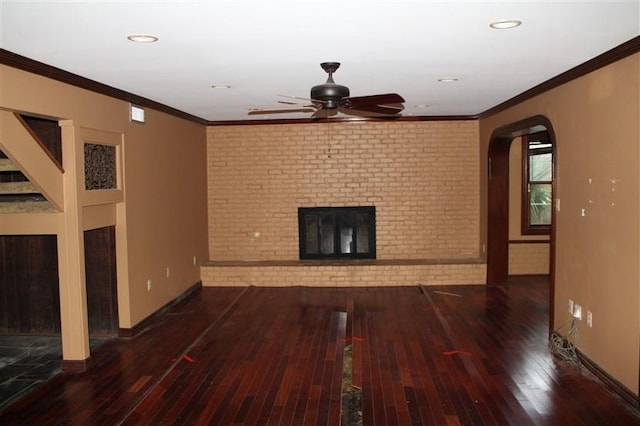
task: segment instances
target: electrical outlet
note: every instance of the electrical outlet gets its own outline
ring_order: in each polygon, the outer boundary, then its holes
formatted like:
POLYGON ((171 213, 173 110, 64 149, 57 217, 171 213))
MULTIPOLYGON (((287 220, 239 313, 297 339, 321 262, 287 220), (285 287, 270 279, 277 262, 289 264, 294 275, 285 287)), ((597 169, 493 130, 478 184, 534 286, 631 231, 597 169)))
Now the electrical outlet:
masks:
POLYGON ((592 327, 592 312, 589 310, 588 309, 586 317, 587 325, 590 327, 592 327))
POLYGON ((197 264, 197 259, 195 255, 193 257, 193 265, 196 266, 197 264))
POLYGON ((147 282, 147 290, 150 291, 152 287, 152 283, 151 279, 148 279, 147 282))
POLYGON ((166 277, 169 278, 170 276, 170 269, 168 266, 166 269, 166 277))
POLYGON ((568 301, 568 310, 571 315, 575 314, 574 313, 574 301, 570 299, 568 301))
POLYGON ((582 309, 580 305, 576 304, 574 306, 573 317, 579 320, 583 319, 582 318, 582 309))

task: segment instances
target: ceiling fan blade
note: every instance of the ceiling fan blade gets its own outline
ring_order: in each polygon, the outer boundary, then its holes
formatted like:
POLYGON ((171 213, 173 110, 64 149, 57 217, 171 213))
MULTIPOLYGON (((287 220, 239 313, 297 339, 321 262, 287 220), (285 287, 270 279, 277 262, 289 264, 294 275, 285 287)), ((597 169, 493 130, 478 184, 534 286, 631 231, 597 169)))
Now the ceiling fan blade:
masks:
POLYGON ((360 107, 364 105, 378 105, 399 104, 405 102, 404 98, 398 94, 392 93, 382 94, 366 96, 352 97, 343 98, 342 103, 344 107, 349 108, 361 109, 360 107))
POLYGON ((302 104, 297 102, 293 102, 278 100, 280 101, 277 101, 278 104, 282 104, 288 106, 297 106, 301 108, 316 108, 316 106, 312 104, 302 104))
POLYGON ((400 112, 395 113, 391 113, 383 112, 373 109, 369 110, 361 109, 352 109, 339 107, 339 112, 343 114, 353 116, 366 118, 387 119, 396 119, 402 117, 402 113, 401 115, 400 112))
MULTIPOLYGON (((291 95, 283 95, 281 94, 277 96, 293 99, 295 99, 302 100, 310 102, 312 107, 317 108, 321 108, 325 103, 326 105, 327 101, 318 99, 314 99, 303 97, 291 95)), ((281 102, 283 101, 279 101, 277 102, 281 102)))
POLYGON ((311 118, 317 119, 318 118, 326 118, 337 115, 338 111, 337 107, 336 109, 320 109, 315 111, 311 118))
POLYGON ((401 106, 385 105, 380 105, 370 104, 368 105, 361 105, 356 108, 345 108, 348 110, 357 110, 366 112, 370 112, 380 114, 385 114, 390 115, 399 114, 404 108, 400 105, 401 106))
POLYGON ((296 99, 301 100, 312 101, 310 98, 297 96, 293 95, 288 95, 280 94, 276 96, 292 99, 296 99))
POLYGON ((265 109, 259 108, 253 108, 249 109, 248 115, 261 115, 268 114, 289 113, 311 113, 316 111, 315 109, 311 108, 304 107, 300 108, 292 107, 288 107, 286 108, 269 108, 265 109))

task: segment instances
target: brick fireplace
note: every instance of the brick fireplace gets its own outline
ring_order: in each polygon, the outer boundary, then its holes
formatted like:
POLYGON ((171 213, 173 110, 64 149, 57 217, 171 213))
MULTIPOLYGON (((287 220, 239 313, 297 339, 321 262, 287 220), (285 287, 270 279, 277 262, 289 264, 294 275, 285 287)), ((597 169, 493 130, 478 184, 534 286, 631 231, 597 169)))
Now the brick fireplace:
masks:
MULTIPOLYGON (((209 126, 207 130, 209 259, 201 268, 203 285, 258 285, 281 286, 297 285, 342 286, 440 284, 484 284, 486 268, 481 250, 479 216, 479 156, 478 123, 474 120, 415 122, 326 122, 295 124, 209 126), (374 233, 359 233, 357 220, 335 228, 324 241, 319 233, 314 239, 300 236, 300 212, 306 209, 349 209, 354 207, 370 208, 375 210, 374 233)), ((317 216, 307 224, 320 229, 317 216)))

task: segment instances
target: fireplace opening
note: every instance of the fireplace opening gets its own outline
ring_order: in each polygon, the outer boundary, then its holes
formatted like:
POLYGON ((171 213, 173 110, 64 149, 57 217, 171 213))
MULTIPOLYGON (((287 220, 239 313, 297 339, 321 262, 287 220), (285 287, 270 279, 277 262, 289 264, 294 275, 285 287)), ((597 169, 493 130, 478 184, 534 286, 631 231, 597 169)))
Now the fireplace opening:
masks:
POLYGON ((300 259, 327 259, 331 260, 342 259, 376 259, 375 214, 375 206, 359 206, 357 207, 318 207, 308 208, 302 207, 298 209, 300 259))

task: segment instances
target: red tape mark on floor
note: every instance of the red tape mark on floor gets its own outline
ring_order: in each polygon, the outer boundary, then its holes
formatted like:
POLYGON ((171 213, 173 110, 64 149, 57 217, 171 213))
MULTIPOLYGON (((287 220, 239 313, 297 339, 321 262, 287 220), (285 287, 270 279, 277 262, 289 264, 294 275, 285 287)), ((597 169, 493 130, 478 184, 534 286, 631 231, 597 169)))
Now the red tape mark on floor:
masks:
POLYGON ((464 355, 471 355, 471 353, 466 351, 458 350, 450 350, 452 351, 446 351, 441 353, 444 355, 453 355, 457 354, 464 355))
POLYGON ((357 336, 353 336, 351 337, 345 338, 339 340, 344 343, 348 343, 352 341, 357 341, 364 342, 365 339, 357 336))
POLYGON ((184 358, 187 361, 191 363, 194 363, 195 361, 195 359, 194 359, 188 355, 184 355, 183 359, 184 358))

